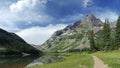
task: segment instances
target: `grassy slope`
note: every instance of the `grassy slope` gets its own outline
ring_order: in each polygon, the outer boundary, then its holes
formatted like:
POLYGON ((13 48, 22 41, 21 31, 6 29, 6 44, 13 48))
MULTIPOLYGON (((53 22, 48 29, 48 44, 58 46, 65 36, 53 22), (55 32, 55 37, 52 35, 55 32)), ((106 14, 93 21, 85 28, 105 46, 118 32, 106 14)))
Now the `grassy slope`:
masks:
POLYGON ((113 52, 108 52, 102 53, 104 52, 97 52, 93 54, 95 55, 99 58, 104 61, 105 64, 108 64, 108 67, 113 68, 120 68, 120 51, 111 51, 113 52))
POLYGON ((71 50, 75 48, 79 45, 80 45, 80 42, 83 36, 82 34, 74 34, 72 35, 65 35, 61 36, 62 38, 62 39, 59 43, 55 43, 57 44, 51 48, 52 53, 53 52, 57 52, 55 51, 59 50, 63 52, 67 51, 67 50, 71 49, 71 50), (71 40, 71 41, 70 42, 70 40, 71 40), (74 40, 74 41, 73 42, 73 40, 74 40))
POLYGON ((39 66, 29 67, 32 68, 93 68, 93 60, 91 56, 92 55, 90 55, 86 53, 81 53, 83 54, 79 53, 75 53, 73 54, 73 53, 69 55, 71 56, 66 57, 66 60, 62 62, 60 62, 48 64, 43 65, 39 66))

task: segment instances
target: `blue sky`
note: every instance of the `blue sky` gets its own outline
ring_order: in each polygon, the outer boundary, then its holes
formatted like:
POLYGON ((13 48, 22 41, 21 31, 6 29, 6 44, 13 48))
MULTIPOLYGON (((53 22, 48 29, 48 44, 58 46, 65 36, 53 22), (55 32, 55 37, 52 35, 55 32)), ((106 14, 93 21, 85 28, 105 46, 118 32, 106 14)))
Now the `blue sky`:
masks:
POLYGON ((43 43, 44 42, 57 30, 63 29, 65 27, 69 24, 71 24, 78 20, 83 19, 86 15, 90 13, 94 14, 97 18, 99 18, 103 21, 107 18, 112 22, 116 21, 118 17, 120 14, 120 0, 0 0, 0 28, 4 29, 10 32, 14 32, 15 33, 21 37, 27 42, 31 44, 35 44, 38 45, 43 43))

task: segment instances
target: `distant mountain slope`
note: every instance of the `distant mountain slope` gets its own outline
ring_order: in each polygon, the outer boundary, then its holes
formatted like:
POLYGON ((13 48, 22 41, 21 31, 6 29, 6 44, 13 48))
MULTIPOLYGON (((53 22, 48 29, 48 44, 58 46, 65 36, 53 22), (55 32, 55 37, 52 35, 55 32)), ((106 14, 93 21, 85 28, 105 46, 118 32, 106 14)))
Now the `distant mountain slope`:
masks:
POLYGON ((50 38, 43 44, 39 47, 40 50, 45 51, 49 51, 53 52, 58 51, 62 52, 70 50, 82 49, 80 50, 89 48, 89 39, 88 41, 89 37, 89 30, 93 29, 95 33, 96 32, 97 32, 102 28, 103 24, 101 20, 97 18, 92 14, 88 14, 90 15, 87 15, 85 19, 81 20, 80 20, 76 22, 72 25, 68 25, 67 27, 62 30, 57 31, 53 34, 51 38, 50 38))
POLYGON ((19 54, 20 55, 21 54, 22 56, 22 53, 33 54, 38 54, 41 52, 28 44, 22 39, 20 37, 13 33, 10 33, 2 29, 0 29, 0 55, 15 55, 19 54))

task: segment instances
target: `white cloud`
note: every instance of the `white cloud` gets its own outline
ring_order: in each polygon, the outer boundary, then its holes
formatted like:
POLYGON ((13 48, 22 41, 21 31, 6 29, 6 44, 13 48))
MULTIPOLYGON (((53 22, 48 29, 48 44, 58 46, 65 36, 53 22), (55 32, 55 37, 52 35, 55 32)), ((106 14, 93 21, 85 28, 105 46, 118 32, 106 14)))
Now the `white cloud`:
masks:
POLYGON ((82 0, 83 4, 83 5, 85 8, 91 5, 93 2, 92 0, 82 0))
POLYGON ((116 12, 108 10, 107 10, 103 12, 98 12, 97 11, 96 16, 102 20, 104 23, 105 19, 109 19, 110 23, 111 22, 117 21, 119 14, 116 12))
POLYGON ((22 21, 27 22, 29 21, 34 22, 40 22, 38 23, 47 22, 53 20, 53 17, 52 17, 45 13, 44 9, 46 8, 46 5, 48 1, 46 0, 20 0, 15 3, 13 3, 9 6, 10 10, 10 14, 18 16, 16 17, 12 17, 14 18, 10 20, 22 21), (15 18, 17 19, 14 19, 15 18))
POLYGON ((67 26, 64 24, 58 24, 56 25, 51 25, 44 27, 42 27, 38 26, 26 29, 19 32, 17 32, 15 33, 24 39, 24 40, 30 44, 34 44, 39 45, 45 42, 55 31, 65 28, 67 26))
POLYGON ((32 9, 36 7, 35 6, 38 4, 42 4, 38 7, 44 7, 46 5, 43 5, 47 3, 47 0, 20 0, 18 1, 16 2, 18 3, 14 3, 10 5, 10 8, 11 12, 19 12, 32 9))
POLYGON ((19 29, 19 25, 17 24, 23 24, 23 26, 24 26, 31 23, 31 24, 38 23, 47 23, 53 21, 54 19, 53 17, 47 14, 46 13, 44 10, 46 8, 47 0, 18 0, 17 2, 13 3, 14 2, 9 3, 9 4, 8 6, 0 7, 0 28, 2 28, 9 31, 18 31, 19 29))
POLYGON ((0 11, 0 28, 4 29, 8 31, 16 31, 21 30, 15 25, 18 23, 14 23, 17 17, 16 15, 11 14, 6 10, 4 9, 0 11), (14 18, 14 19, 13 20, 13 18, 14 18))

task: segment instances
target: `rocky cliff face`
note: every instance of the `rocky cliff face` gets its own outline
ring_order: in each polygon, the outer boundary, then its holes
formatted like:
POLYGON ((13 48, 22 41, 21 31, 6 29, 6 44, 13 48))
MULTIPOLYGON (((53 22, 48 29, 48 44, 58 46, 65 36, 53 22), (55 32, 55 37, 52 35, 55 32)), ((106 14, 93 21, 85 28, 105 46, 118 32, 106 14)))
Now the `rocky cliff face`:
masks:
POLYGON ((50 38, 43 44, 39 47, 40 50, 45 51, 51 51, 53 52, 58 51, 62 52, 70 50, 79 49, 84 49, 89 48, 89 42, 88 38, 89 34, 89 30, 93 29, 94 31, 95 32, 96 32, 101 29, 101 28, 103 25, 103 24, 100 19, 96 18, 93 14, 88 14, 90 15, 87 15, 85 19, 81 20, 80 20, 76 22, 72 25, 68 25, 67 27, 62 30, 57 31, 50 37, 52 38, 50 38))

